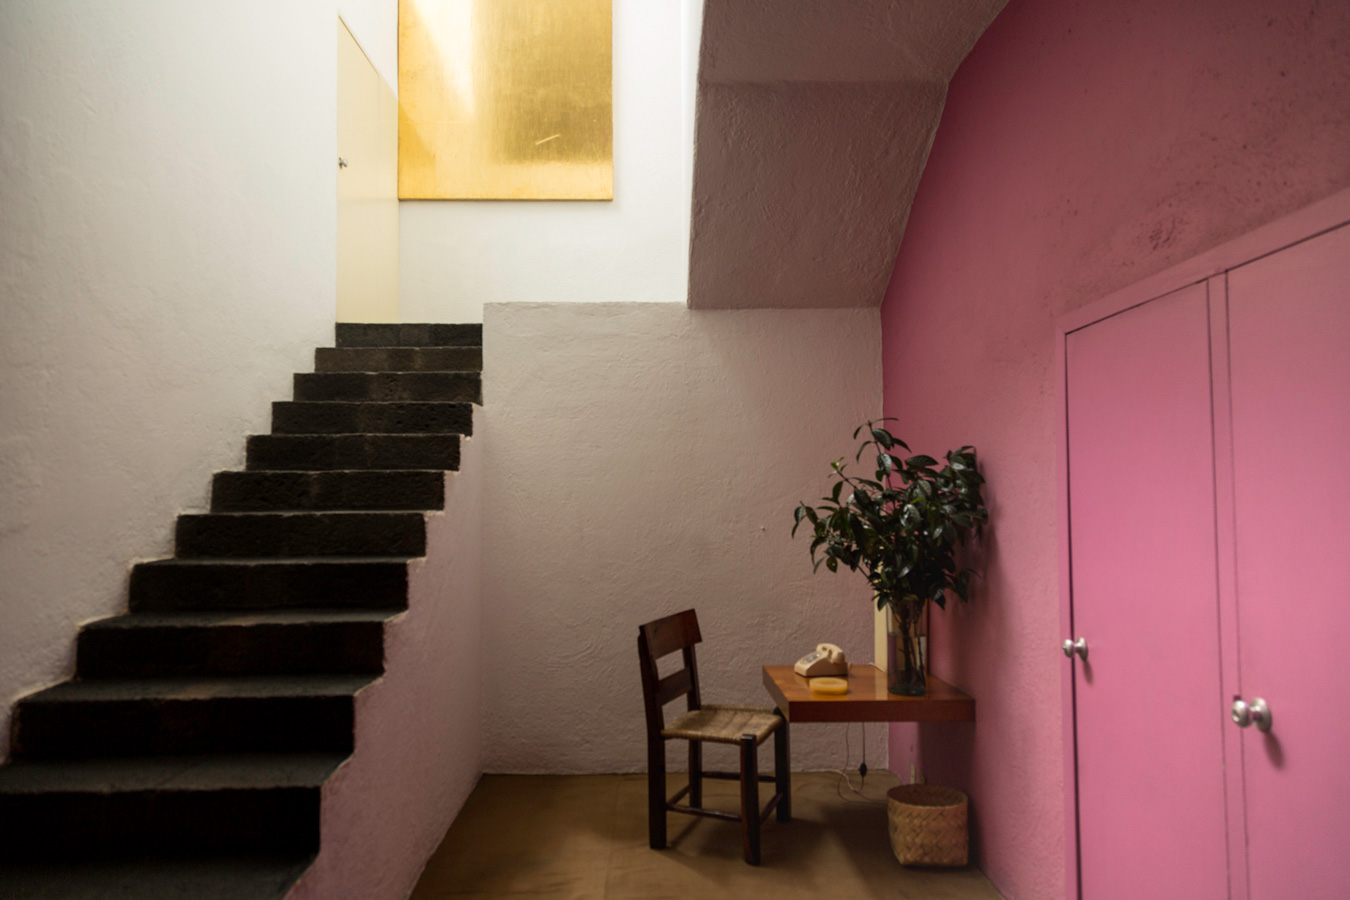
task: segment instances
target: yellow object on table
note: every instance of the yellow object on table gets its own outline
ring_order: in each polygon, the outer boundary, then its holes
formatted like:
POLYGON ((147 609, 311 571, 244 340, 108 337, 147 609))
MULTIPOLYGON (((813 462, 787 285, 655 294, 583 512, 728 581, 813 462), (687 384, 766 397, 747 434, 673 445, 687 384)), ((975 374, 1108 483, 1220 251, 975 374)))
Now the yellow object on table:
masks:
POLYGON ((811 692, 830 694, 847 694, 848 686, 846 679, 834 677, 817 677, 808 680, 811 692))

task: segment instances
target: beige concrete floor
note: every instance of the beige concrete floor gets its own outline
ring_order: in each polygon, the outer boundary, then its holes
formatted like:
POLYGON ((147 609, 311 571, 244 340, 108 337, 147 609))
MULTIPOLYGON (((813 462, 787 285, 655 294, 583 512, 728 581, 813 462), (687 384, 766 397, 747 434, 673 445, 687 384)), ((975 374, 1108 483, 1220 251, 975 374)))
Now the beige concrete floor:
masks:
MULTIPOLYGON (((815 773, 793 775, 793 821, 785 824, 770 818, 762 832, 762 865, 756 869, 743 863, 739 824, 669 813, 670 847, 662 852, 648 847, 646 816, 646 780, 644 775, 561 776, 484 776, 427 866, 411 900, 511 898, 551 898, 585 900, 715 900, 722 898, 827 898, 831 900, 1001 900, 1000 895, 978 870, 917 869, 899 866, 888 845, 885 803, 848 802, 838 796, 838 775, 815 773)), ((736 782, 705 781, 705 805, 736 812, 738 799, 736 782)), ((884 800, 885 790, 897 783, 892 776, 874 774, 867 779, 866 796, 884 800)), ((672 792, 683 785, 685 776, 673 774, 668 779, 672 792)))

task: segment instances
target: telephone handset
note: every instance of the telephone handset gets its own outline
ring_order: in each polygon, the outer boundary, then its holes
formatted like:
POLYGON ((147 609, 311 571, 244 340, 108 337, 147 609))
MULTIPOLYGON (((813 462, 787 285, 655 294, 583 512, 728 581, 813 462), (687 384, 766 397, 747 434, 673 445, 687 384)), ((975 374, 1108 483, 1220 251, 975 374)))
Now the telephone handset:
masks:
POLYGON ((796 674, 809 678, 820 676, 848 676, 849 667, 844 652, 838 646, 828 643, 820 643, 815 650, 807 654, 797 661, 794 667, 796 674))

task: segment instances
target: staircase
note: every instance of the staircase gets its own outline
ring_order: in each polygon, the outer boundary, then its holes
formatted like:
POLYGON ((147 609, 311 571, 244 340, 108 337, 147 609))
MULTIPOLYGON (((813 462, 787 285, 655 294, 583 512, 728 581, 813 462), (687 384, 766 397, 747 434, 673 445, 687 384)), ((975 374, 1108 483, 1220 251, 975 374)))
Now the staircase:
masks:
POLYGON ((0 898, 282 898, 308 866, 319 848, 321 786, 354 750, 354 696, 383 672, 383 628, 407 606, 407 562, 426 553, 425 511, 444 506, 444 471, 458 469, 460 440, 472 432, 472 403, 481 403, 481 325, 337 325, 336 347, 316 350, 315 372, 294 375, 294 400, 274 403, 272 434, 248 437, 246 469, 214 474, 210 513, 178 516, 174 558, 139 564, 131 572, 128 614, 87 624, 78 635, 76 677, 18 700, 13 715, 10 763, 0 767, 0 898))

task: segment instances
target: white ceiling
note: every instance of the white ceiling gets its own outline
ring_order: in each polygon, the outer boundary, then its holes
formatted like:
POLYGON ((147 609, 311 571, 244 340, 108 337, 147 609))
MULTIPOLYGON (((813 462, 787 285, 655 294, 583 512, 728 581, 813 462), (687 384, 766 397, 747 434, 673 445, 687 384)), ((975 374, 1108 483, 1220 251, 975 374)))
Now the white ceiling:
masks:
POLYGON ((883 298, 908 214, 936 130, 951 75, 1007 0, 706 0, 699 68, 690 265, 689 306, 696 308, 798 308, 878 306, 883 298))

